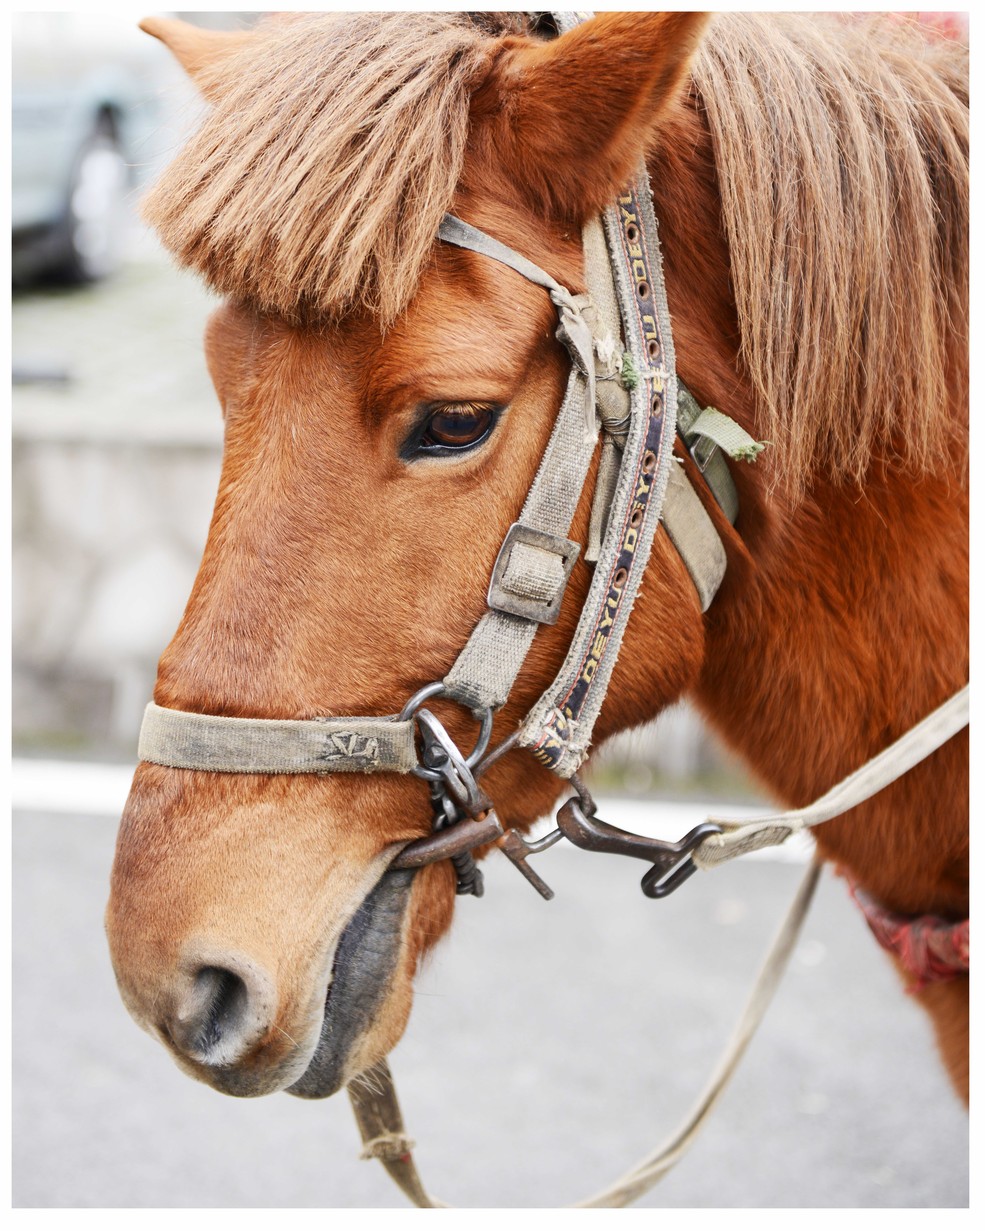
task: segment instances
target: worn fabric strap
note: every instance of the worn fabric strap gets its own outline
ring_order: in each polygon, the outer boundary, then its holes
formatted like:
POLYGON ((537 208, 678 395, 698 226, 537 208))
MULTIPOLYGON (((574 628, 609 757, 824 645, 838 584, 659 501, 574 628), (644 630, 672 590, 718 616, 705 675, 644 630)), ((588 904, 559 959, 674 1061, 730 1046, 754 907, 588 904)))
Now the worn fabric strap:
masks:
POLYGON ((494 238, 450 214, 446 214, 438 228, 438 237, 444 241, 492 259, 511 268, 527 280, 546 289, 559 314, 558 337, 565 345, 573 361, 587 381, 583 423, 586 439, 593 443, 596 437, 595 418, 595 367, 592 329, 583 312, 589 301, 573 294, 537 265, 494 238))
POLYGON ((417 1172, 412 1153, 414 1144, 406 1134, 394 1083, 388 1064, 383 1060, 371 1071, 349 1084, 347 1090, 364 1146, 361 1158, 379 1160, 395 1183, 417 1208, 446 1208, 443 1202, 430 1197, 423 1185, 417 1172))
POLYGON ((443 241, 486 256, 513 269, 527 280, 557 295, 561 302, 570 302, 575 297, 549 274, 527 258, 486 233, 451 214, 446 214, 439 225, 438 236, 443 241))
MULTIPOLYGON (((754 986, 731 1036, 701 1096, 675 1132, 665 1142, 606 1190, 566 1208, 621 1208, 633 1202, 650 1189, 681 1160, 719 1100, 765 1014, 788 963, 810 905, 820 874, 820 864, 812 864, 804 877, 758 973, 754 986)), ((384 1063, 363 1079, 349 1085, 348 1090, 364 1145, 362 1157, 378 1158, 393 1179, 416 1207, 423 1208, 449 1208, 427 1192, 417 1171, 390 1070, 384 1063)))
POLYGON ((630 393, 630 422, 604 540, 576 632, 561 670, 523 723, 518 741, 561 777, 570 777, 585 759, 623 635, 648 560, 668 481, 676 423, 676 381, 674 356, 656 226, 646 168, 641 163, 636 180, 602 216, 621 317, 623 339, 638 379, 630 393))
POLYGON ((709 869, 746 853, 782 843, 795 833, 832 820, 872 797, 929 756, 968 724, 970 687, 966 686, 890 746, 844 779, 811 805, 785 812, 742 820, 713 817, 707 819, 721 826, 725 832, 708 836, 692 854, 693 861, 700 868, 709 869))
POLYGON ((598 562, 616 488, 621 460, 621 451, 615 439, 607 433, 603 441, 597 474, 589 527, 588 540, 584 556, 586 563, 594 564, 598 562))
POLYGON ((320 718, 308 720, 286 720, 225 717, 173 710, 151 703, 146 708, 138 744, 138 759, 176 768, 233 773, 264 773, 409 772, 418 764, 413 720, 400 721, 396 718, 320 718))
MULTIPOLYGON (((626 383, 626 366, 636 371, 631 356, 625 354, 620 312, 607 243, 594 248, 585 242, 586 271, 597 315, 595 327, 596 339, 597 407, 605 434, 596 481, 585 560, 590 563, 598 562, 609 521, 631 417, 631 395, 626 383)), ((679 465, 669 467, 667 489, 660 519, 686 567, 699 595, 702 611, 708 610, 724 577, 727 561, 724 547, 712 522, 679 465)), ((683 396, 690 397, 678 377, 678 408, 683 396)))
POLYGON ((605 230, 600 219, 584 236, 584 256, 586 280, 596 308, 596 404, 604 434, 595 483, 585 556, 586 563, 597 564, 601 554, 616 492, 632 415, 630 390, 626 381, 626 363, 633 364, 624 346, 621 314, 605 230))
MULTIPOLYGON (((540 625, 535 621, 506 612, 491 609, 483 615, 443 682, 449 695, 476 711, 499 708, 505 703, 540 625)), ((584 416, 585 380, 581 373, 573 367, 559 416, 536 478, 519 517, 520 524, 564 537, 569 529, 576 505, 573 494, 562 481, 563 467, 588 467, 595 445, 587 442, 581 427, 584 416)))
POLYGON ((685 475, 682 465, 673 465, 670 469, 662 516, 664 527, 686 567, 698 593, 702 612, 708 610, 723 580, 727 564, 725 549, 709 516, 685 475))
POLYGON ((703 438, 718 446, 724 453, 734 460, 753 462, 767 446, 765 442, 757 441, 734 420, 713 407, 705 407, 690 427, 689 435, 703 438))
MULTIPOLYGON (((591 384, 575 352, 565 395, 543 457, 518 520, 520 525, 562 538, 567 537, 596 448, 597 432, 594 422, 594 359, 591 384), (585 431, 589 415, 594 425, 591 436, 585 431)), ((448 694, 475 710, 500 708, 507 700, 540 624, 532 619, 492 609, 483 616, 443 682, 448 694)), ((538 276, 531 279, 541 285, 559 285, 536 266, 475 229, 459 223, 450 232, 454 241, 508 265, 526 278, 528 265, 538 276)), ((584 228, 588 237, 593 229, 602 232, 596 219, 584 228)), ((570 329, 560 339, 572 350, 570 329)), ((569 298, 581 313, 585 308, 570 294, 569 298)))

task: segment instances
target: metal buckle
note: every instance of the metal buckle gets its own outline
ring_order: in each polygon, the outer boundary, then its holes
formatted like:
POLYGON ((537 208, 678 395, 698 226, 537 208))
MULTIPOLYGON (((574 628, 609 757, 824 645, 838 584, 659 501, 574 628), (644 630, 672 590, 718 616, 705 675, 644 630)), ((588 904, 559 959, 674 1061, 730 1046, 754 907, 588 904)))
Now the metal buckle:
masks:
POLYGON ((397 718, 400 722, 416 716, 424 747, 420 762, 411 772, 433 783, 440 780, 462 782, 471 781, 471 786, 475 787, 475 778, 471 772, 481 761, 489 744, 493 723, 492 709, 486 708, 478 719, 480 728, 473 751, 465 757, 436 717, 428 710, 422 708, 424 701, 434 697, 447 696, 447 690, 441 681, 422 687, 407 702, 397 718))
POLYGON ((466 760, 439 720, 428 709, 420 709, 416 717, 423 744, 421 764, 412 772, 432 782, 432 793, 437 788, 448 794, 461 811, 472 817, 490 810, 491 802, 479 786, 473 774, 470 761, 475 762, 481 754, 482 748, 466 760))
POLYGON ((568 579, 580 553, 580 545, 561 536, 554 535, 516 522, 509 529, 496 559, 487 595, 487 604, 492 609, 519 616, 539 623, 551 625, 557 622, 568 579), (506 588, 503 583, 510 562, 513 546, 523 544, 551 553, 560 559, 564 579, 551 601, 542 601, 521 596, 506 588))
POLYGON ((685 439, 685 443, 692 458, 700 473, 704 474, 719 448, 716 443, 697 433, 693 438, 693 442, 689 443, 685 439))

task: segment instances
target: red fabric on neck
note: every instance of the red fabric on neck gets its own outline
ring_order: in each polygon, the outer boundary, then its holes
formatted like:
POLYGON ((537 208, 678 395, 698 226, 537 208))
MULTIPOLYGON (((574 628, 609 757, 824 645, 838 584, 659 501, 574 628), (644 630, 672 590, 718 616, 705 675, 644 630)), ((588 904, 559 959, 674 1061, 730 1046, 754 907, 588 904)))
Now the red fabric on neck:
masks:
POLYGON ((852 895, 862 911, 870 929, 882 947, 894 954, 911 978, 906 990, 912 994, 932 983, 946 981, 968 973, 970 966, 970 920, 951 922, 934 915, 909 916, 890 911, 883 907, 847 878, 852 895))

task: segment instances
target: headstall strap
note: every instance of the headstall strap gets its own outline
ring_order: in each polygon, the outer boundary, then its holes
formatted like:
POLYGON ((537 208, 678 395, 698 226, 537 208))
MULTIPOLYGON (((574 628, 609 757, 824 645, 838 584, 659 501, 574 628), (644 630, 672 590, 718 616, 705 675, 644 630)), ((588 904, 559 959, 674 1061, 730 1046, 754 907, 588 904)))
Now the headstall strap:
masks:
POLYGON ((537 759, 563 777, 570 777, 584 760, 626 625, 641 582, 659 520, 673 455, 677 393, 674 357, 657 236, 646 169, 641 165, 636 180, 602 216, 626 351, 637 376, 630 391, 629 424, 598 561, 572 644, 559 674, 523 724, 520 744, 529 747, 537 759))

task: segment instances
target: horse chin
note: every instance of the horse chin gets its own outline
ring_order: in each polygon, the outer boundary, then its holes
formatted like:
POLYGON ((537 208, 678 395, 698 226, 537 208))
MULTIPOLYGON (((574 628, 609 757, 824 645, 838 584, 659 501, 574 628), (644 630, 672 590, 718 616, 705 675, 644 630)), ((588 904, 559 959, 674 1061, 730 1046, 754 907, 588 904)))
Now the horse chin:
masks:
POLYGON ((360 906, 338 941, 329 983, 319 1038, 309 1065, 301 1077, 287 1088, 287 1092, 302 1098, 316 1099, 328 1097, 383 1058, 402 1034, 410 1009, 411 993, 409 983, 403 996, 399 987, 404 935, 414 871, 398 871, 385 874, 360 906))

